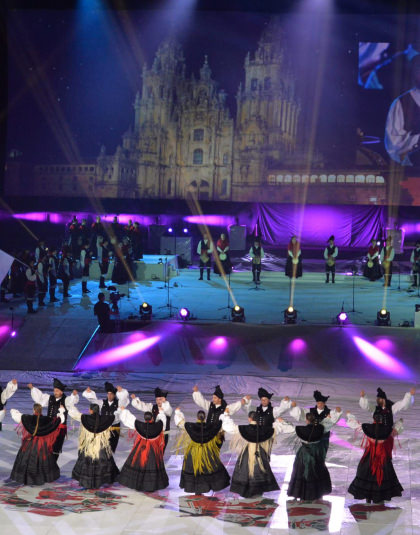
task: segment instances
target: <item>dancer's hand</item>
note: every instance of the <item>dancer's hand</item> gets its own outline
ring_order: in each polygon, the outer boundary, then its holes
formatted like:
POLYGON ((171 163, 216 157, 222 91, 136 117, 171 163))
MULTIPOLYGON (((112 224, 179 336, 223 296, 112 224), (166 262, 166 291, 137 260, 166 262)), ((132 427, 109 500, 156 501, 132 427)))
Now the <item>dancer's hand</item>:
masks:
POLYGON ((130 399, 135 399, 136 397, 136 396, 133 392, 130 397, 132 398, 130 399))
POLYGON ((30 383, 27 385, 29 389, 32 389, 33 388, 33 384, 31 383, 30 383))
POLYGON ((17 380, 16 379, 12 379, 12 384, 16 385, 17 384, 17 380))
POLYGON ((123 388, 119 385, 116 387, 118 392, 121 392, 123 388))
POLYGON ((125 410, 125 408, 126 407, 123 406, 119 407, 121 411, 125 410))
POLYGON ((77 390, 73 390, 72 394, 75 396, 79 395, 78 394, 78 391, 77 390))
POLYGON ((297 403, 294 401, 292 401, 291 406, 293 408, 297 406, 297 403))
POLYGON ((360 397, 365 397, 365 392, 363 389, 360 393, 360 397))
POLYGON ((415 394, 416 390, 414 387, 410 389, 410 394, 413 395, 415 394))
POLYGON ((341 407, 337 406, 335 410, 336 410, 337 413, 341 413, 342 411, 341 407))
POLYGON ((289 401, 290 399, 290 397, 289 396, 285 396, 283 399, 285 400, 283 401, 289 401))
POLYGON ((193 388, 193 392, 198 392, 199 390, 197 385, 196 384, 193 388))
POLYGON ((92 391, 89 385, 86 389, 86 392, 89 393, 92 391))
POLYGON ((282 422, 284 422, 284 419, 280 417, 279 418, 278 416, 277 421, 281 423, 282 422))
POLYGON ((229 415, 229 409, 227 406, 224 412, 225 414, 229 415))

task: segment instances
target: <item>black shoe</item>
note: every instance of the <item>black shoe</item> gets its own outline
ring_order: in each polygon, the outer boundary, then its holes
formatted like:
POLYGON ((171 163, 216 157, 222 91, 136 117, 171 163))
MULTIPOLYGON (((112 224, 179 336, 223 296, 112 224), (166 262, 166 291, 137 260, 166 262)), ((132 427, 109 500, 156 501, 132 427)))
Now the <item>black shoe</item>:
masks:
POLYGON ((325 283, 328 284, 329 282, 329 280, 325 280, 325 283))
POLYGON ((88 289, 83 290, 83 293, 90 293, 92 292, 88 289))
POLYGON ((59 302, 59 299, 58 299, 54 297, 52 299, 51 297, 49 302, 51 303, 55 302, 59 302))
POLYGON ((199 280, 203 280, 203 277, 199 277, 198 281, 199 280))
POLYGON ((33 314, 37 312, 37 310, 31 309, 32 310, 28 310, 28 314, 33 314))
POLYGON ((71 297, 71 294, 66 293, 64 294, 63 295, 64 298, 68 298, 71 297))
POLYGON ((39 302, 38 305, 38 307, 42 307, 47 305, 42 301, 43 302, 39 302))

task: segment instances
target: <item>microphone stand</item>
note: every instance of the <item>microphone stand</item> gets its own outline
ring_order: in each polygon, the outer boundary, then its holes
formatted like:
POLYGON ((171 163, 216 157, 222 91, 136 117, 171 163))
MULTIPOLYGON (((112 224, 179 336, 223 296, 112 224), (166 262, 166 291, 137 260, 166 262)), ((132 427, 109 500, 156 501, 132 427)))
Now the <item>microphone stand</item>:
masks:
POLYGON ((352 310, 349 312, 360 314, 362 314, 362 312, 355 309, 355 278, 358 273, 357 267, 354 264, 352 267, 352 310))
POLYGON ((165 259, 164 268, 165 277, 164 275, 165 283, 164 287, 160 287, 160 289, 167 289, 167 301, 166 305, 161 305, 163 306, 158 307, 158 309, 169 308, 169 318, 173 318, 173 309, 178 310, 178 307, 176 307, 172 306, 170 299, 170 283, 168 269, 168 260, 166 255, 165 259))

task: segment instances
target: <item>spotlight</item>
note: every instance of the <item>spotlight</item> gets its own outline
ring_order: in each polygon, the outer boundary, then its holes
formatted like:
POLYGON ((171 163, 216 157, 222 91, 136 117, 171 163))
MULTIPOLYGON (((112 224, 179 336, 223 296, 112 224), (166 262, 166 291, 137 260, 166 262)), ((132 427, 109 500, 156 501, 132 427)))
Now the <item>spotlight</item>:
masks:
POLYGON ((348 317, 345 311, 342 309, 340 313, 336 316, 337 324, 342 325, 346 323, 348 319, 348 317))
POLYGON ((167 230, 168 233, 173 233, 173 228, 171 227, 170 226, 167 230))
POLYGON ((188 228, 184 228, 183 231, 186 235, 188 232, 188 228))
POLYGON ((293 306, 289 306, 288 308, 284 310, 284 323, 287 324, 296 324, 297 320, 297 312, 294 308, 293 306))
POLYGON ((151 320, 152 318, 152 306, 146 302, 143 302, 139 309, 140 317, 143 321, 151 320))
POLYGON ((376 322, 378 326, 389 326, 391 325, 390 312, 385 308, 381 308, 377 313, 377 322, 376 322))
POLYGON ((10 336, 14 338, 15 337, 17 336, 17 333, 14 329, 10 334, 10 336))
POLYGON ((240 305, 236 305, 231 309, 231 314, 232 322, 245 322, 245 317, 244 308, 239 306, 240 305))
POLYGON ((182 320, 185 321, 189 320, 191 315, 190 311, 186 308, 181 308, 179 311, 179 315, 182 320))

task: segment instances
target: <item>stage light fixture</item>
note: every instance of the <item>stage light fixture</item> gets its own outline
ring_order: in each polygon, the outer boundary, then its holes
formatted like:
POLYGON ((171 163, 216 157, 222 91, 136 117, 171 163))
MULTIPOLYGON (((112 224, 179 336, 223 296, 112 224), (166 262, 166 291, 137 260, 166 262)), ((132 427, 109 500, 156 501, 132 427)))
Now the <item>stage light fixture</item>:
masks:
POLYGON ((184 321, 186 321, 190 319, 191 315, 190 311, 186 308, 184 307, 179 309, 179 317, 184 321))
POLYGON ((284 323, 287 324, 296 324, 297 320, 297 312, 294 308, 293 306, 289 306, 288 308, 284 310, 284 323))
POLYGON ((231 309, 231 314, 232 322, 245 322, 245 317, 244 308, 238 305, 236 305, 231 309))
POLYGON ((342 325, 343 325, 348 321, 348 317, 346 312, 345 312, 343 308, 342 308, 340 313, 336 316, 337 324, 342 325))
POLYGON ((390 312, 385 308, 381 308, 377 313, 377 325, 380 326, 389 326, 391 325, 390 312))
POLYGON ((167 230, 168 233, 173 233, 173 228, 171 227, 170 226, 167 230))
POLYGON ((184 228, 183 230, 184 234, 187 234, 188 232, 188 228, 184 228))
POLYGON ((143 321, 150 320, 152 319, 152 306, 146 302, 143 302, 139 309, 140 317, 143 321))
POLYGON ((15 337, 17 336, 17 332, 14 330, 12 330, 10 334, 10 336, 14 338, 15 337))

